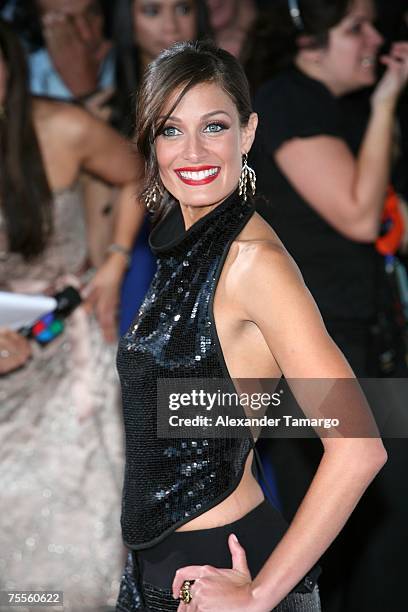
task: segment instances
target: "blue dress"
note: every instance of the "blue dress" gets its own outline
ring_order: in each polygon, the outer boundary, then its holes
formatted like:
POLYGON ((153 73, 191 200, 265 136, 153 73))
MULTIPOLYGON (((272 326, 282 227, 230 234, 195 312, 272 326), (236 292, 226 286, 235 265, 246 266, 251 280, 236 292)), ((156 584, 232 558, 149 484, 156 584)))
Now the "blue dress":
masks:
POLYGON ((119 324, 120 330, 120 335, 123 335, 129 328, 137 313, 142 302, 156 270, 156 260, 148 244, 148 238, 150 231, 150 220, 146 218, 132 252, 131 263, 123 282, 121 293, 120 318, 119 324))

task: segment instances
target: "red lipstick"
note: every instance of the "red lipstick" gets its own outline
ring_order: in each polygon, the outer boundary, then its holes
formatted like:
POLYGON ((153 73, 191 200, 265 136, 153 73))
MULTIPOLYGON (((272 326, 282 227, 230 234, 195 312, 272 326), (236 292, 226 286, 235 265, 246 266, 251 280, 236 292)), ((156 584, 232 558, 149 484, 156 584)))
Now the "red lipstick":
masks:
POLYGON ((219 166, 205 165, 200 166, 176 168, 174 171, 181 180, 186 184, 192 186, 198 186, 210 183, 218 177, 221 168, 219 166))

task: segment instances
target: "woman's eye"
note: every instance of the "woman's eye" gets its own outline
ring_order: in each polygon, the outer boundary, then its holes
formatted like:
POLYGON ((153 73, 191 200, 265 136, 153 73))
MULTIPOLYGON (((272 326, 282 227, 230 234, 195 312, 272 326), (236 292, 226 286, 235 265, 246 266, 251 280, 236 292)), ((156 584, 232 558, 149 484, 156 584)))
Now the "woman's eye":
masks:
POLYGON ((350 33, 355 34, 360 34, 362 31, 362 23, 356 23, 352 25, 350 29, 350 33))
POLYGON ((92 2, 88 9, 89 14, 96 16, 101 16, 102 12, 99 2, 95 1, 96 2, 92 2))
POLYGON ((182 16, 190 14, 192 10, 192 5, 188 2, 180 2, 182 3, 177 4, 175 8, 177 14, 182 16))
POLYGON ((160 10, 158 6, 153 4, 147 4, 142 7, 142 11, 143 15, 150 17, 154 17, 158 15, 160 10))
POLYGON ((212 133, 217 133, 222 131, 227 128, 226 127, 224 124, 218 123, 211 123, 207 125, 204 131, 206 131, 212 133))
POLYGON ((162 134, 166 137, 170 137, 177 136, 175 135, 182 133, 176 127, 170 126, 168 126, 163 129, 162 134))

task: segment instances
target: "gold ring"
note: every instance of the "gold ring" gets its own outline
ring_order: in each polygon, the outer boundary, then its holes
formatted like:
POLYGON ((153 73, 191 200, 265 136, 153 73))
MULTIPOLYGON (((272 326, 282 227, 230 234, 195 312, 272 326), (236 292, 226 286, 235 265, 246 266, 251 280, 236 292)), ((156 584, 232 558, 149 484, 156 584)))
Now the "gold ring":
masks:
POLYGON ((179 599, 184 602, 182 603, 189 604, 192 600, 192 595, 190 589, 194 581, 185 580, 182 585, 180 592, 179 599))

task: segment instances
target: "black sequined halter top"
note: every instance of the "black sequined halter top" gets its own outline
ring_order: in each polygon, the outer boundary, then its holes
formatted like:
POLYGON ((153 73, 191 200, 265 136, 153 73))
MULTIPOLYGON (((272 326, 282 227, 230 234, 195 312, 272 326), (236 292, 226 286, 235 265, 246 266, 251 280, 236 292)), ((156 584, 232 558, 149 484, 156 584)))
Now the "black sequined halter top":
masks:
POLYGON ((231 244, 252 216, 255 207, 249 202, 243 203, 236 192, 186 230, 179 205, 172 209, 152 232, 150 244, 158 259, 157 271, 134 323, 120 341, 117 362, 121 382, 126 442, 126 460, 121 518, 123 538, 128 547, 137 550, 154 546, 181 525, 218 504, 235 489, 242 477, 247 456, 254 445, 251 437, 240 439, 161 439, 157 437, 157 397, 156 380, 162 378, 229 378, 214 322, 213 303, 216 286, 231 244))

